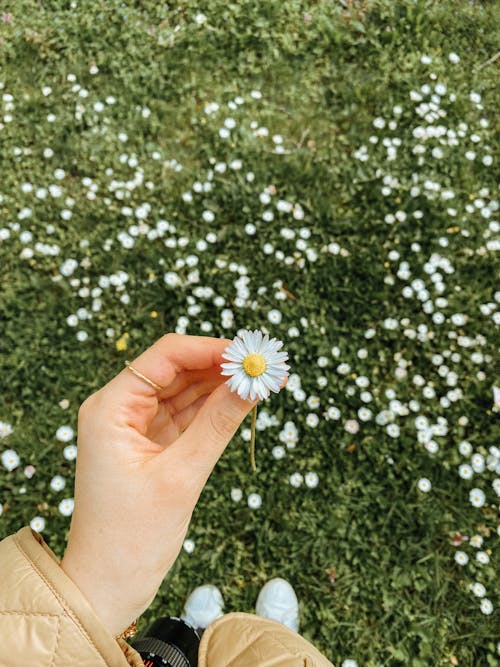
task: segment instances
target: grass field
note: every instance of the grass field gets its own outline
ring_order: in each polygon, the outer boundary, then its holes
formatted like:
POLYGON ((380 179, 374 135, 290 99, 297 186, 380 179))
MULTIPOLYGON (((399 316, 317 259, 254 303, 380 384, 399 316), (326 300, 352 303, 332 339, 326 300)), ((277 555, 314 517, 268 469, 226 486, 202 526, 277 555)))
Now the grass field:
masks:
POLYGON ((62 558, 72 507, 78 405, 166 331, 233 338, 241 328, 261 329, 284 341, 292 369, 287 388, 259 405, 256 475, 249 468, 247 423, 228 447, 200 498, 183 552, 138 627, 143 630, 157 615, 178 614, 192 587, 210 581, 221 588, 228 611, 252 611, 260 586, 275 575, 293 583, 301 603, 301 631, 338 667, 449 666, 479 667, 500 665, 499 524, 500 460, 494 362, 498 345, 498 142, 500 7, 494 2, 276 0, 192 3, 20 1, 3 3, 0 21, 0 454, 0 539, 30 523, 62 558))

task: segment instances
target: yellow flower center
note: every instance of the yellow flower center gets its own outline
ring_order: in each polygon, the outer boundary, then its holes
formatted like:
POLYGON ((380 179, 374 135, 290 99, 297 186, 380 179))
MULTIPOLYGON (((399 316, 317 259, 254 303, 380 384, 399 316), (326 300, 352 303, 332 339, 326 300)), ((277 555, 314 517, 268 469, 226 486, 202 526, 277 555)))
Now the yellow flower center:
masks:
POLYGON ((248 354, 243 360, 242 363, 243 368, 247 375, 252 377, 256 377, 262 375, 265 371, 267 367, 266 360, 261 354, 255 353, 248 354))

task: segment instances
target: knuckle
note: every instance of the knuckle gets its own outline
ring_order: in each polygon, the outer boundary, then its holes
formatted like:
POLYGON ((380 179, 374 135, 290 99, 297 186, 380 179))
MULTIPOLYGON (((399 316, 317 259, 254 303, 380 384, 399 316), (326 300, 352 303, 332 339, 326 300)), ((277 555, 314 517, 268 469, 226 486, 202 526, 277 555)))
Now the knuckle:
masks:
POLYGON ((96 404, 97 400, 96 393, 89 395, 82 403, 79 408, 78 415, 78 420, 84 420, 95 411, 96 404))
POLYGON ((175 343, 178 338, 179 334, 172 332, 168 332, 162 336, 162 342, 163 342, 170 345, 175 343))

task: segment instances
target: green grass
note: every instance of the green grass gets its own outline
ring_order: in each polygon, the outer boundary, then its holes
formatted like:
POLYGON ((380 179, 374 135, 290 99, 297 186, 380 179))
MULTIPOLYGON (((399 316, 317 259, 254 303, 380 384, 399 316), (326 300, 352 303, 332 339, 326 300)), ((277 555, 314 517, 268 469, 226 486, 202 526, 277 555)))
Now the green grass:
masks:
POLYGON ((220 307, 199 297, 200 313, 189 318, 188 334, 202 334, 201 321, 212 322, 211 335, 233 337, 239 328, 264 328, 283 341, 306 394, 320 396, 320 408, 312 409, 285 390, 261 406, 281 422, 257 432, 257 476, 250 472, 247 442, 238 434, 219 462, 200 499, 188 535, 196 543, 193 554, 182 553, 138 627, 142 631, 156 616, 179 613, 190 589, 206 581, 220 586, 228 611, 252 611, 261 584, 276 575, 291 581, 301 602, 301 632, 338 666, 349 657, 364 667, 451 665, 478 667, 498 665, 498 497, 491 485, 496 476, 493 396, 493 365, 498 339, 495 240, 498 235, 497 185, 498 29, 500 13, 496 2, 301 2, 293 0, 225 3, 217 0, 200 7, 170 3, 78 2, 5 2, 0 29, 0 164, 0 226, 11 234, 0 242, 0 296, 2 401, 0 419, 14 429, 0 444, 19 453, 21 465, 0 475, 0 539, 39 516, 47 521, 42 536, 61 558, 70 521, 57 510, 61 498, 71 497, 75 462, 66 460, 54 433, 64 423, 76 430, 78 405, 165 332, 174 330, 188 308, 193 284, 173 290, 165 286, 162 275, 188 254, 199 255, 200 285, 210 285, 235 313, 233 328, 221 327, 220 307), (447 85, 439 105, 447 114, 435 123, 459 131, 459 123, 468 123, 456 146, 442 146, 443 159, 414 155, 414 127, 426 125, 409 93, 440 83, 447 85), (136 208, 146 202, 152 206, 145 223, 166 219, 191 241, 186 248, 166 248, 162 240, 138 237, 132 250, 123 248, 117 236, 134 221, 120 213, 124 205, 136 208), (92 298, 78 295, 78 290, 122 269, 130 276, 122 293, 104 289, 101 309, 73 329, 65 319, 83 306, 91 310, 92 298), (420 277, 433 300, 445 296, 444 323, 437 325, 416 296, 403 297, 402 288, 420 277), (388 406, 390 389, 404 406, 417 399, 421 406, 395 418, 400 436, 392 438, 374 417, 388 406), (417 440, 414 418, 447 419, 447 434, 435 437, 440 449, 432 454, 417 440), (469 541, 459 546, 471 559, 463 568, 454 561, 453 535, 482 535, 491 562, 480 565, 469 541), (234 305, 236 274, 215 265, 216 257, 248 269, 251 307, 234 305), (486 469, 467 481, 456 472, 466 460, 457 447, 465 439, 486 459, 486 469), (119 161, 135 154, 145 180, 123 201, 107 188, 112 181, 133 179, 135 168, 119 161), (300 439, 281 461, 271 455, 285 421, 296 423, 300 439), (453 274, 440 269, 445 287, 439 295, 424 267, 434 252, 450 260, 453 274), (452 389, 437 370, 445 364, 455 373, 463 396, 446 407, 438 400, 452 389), (20 188, 27 181, 37 188, 56 183, 64 189, 63 197, 39 199, 20 188), (58 244, 61 254, 20 258, 21 251, 37 242, 58 244), (319 486, 294 488, 288 478, 295 472, 318 472, 319 486), (364 405, 374 413, 353 436, 343 426, 364 405), (467 587, 482 582, 495 611, 481 614, 480 601, 467 587), (369 377, 373 401, 365 405, 351 374, 369 377), (302 205, 303 220, 275 209, 278 198, 302 205), (302 227, 311 231, 306 243, 318 256, 312 259, 294 245, 302 227), (267 242, 299 261, 288 265, 261 250, 267 242), (244 168, 208 175, 216 162, 242 160, 244 168), (427 179, 455 192, 447 201, 422 186, 427 179), (383 137, 402 139, 395 160, 388 160, 383 137), (487 495, 482 509, 470 505, 469 490, 478 487, 487 495), (67 258, 86 261, 68 278, 59 269, 67 258), (427 399, 412 378, 419 373, 437 394, 427 399), (220 138, 219 129, 228 116, 237 120, 230 139, 220 138), (202 252, 194 244, 213 229, 219 237, 202 252), (245 499, 252 491, 262 495, 262 508, 251 511, 245 499), (67 479, 66 489, 55 493, 48 483, 58 473, 67 479), (277 192, 270 204, 260 203, 259 194, 273 183, 277 192), (283 313, 282 323, 271 326, 266 314, 275 307, 283 313), (373 127, 377 117, 398 121, 395 129, 373 127), (213 190, 197 195, 192 183, 212 181, 213 190), (333 401, 342 413, 339 421, 324 418, 333 401), (381 193, 387 174, 399 180, 390 193, 381 193), (97 184, 96 198, 88 200, 85 176, 97 184), (407 362, 407 377, 394 378, 401 357, 407 362), (268 128, 268 137, 255 137, 251 122, 268 128), (321 417, 316 429, 305 424, 309 411, 321 417), (128 349, 119 353, 115 342, 128 332, 128 349), (429 494, 417 490, 421 477, 433 482, 429 494), (410 263, 411 277, 397 277, 402 261, 410 263), (276 133, 283 136, 284 155, 274 152, 276 133), (276 281, 281 281, 290 296, 278 301, 276 281), (410 337, 420 324, 427 326, 430 336, 410 337), (399 211, 407 217, 389 225, 384 218, 399 211), (386 317, 401 322, 396 330, 384 328, 386 317), (235 486, 244 492, 238 504, 229 495, 235 486), (215 212, 215 224, 203 222, 204 210, 215 212), (370 157, 363 162, 355 155, 364 144, 370 157), (454 324, 452 314, 467 314, 466 324, 454 324), (282 227, 296 231, 294 241, 283 238, 282 227), (71 90, 75 82, 88 91, 86 98, 71 90), (471 90, 481 95, 482 110, 470 98, 471 90), (344 249, 337 255, 325 250, 332 242, 344 249), (340 362, 351 365, 347 376, 336 371, 340 362), (475 204, 479 199, 491 213, 485 218, 475 204), (37 468, 31 479, 22 472, 29 463, 37 468), (214 101, 221 107, 211 115, 203 109, 214 101), (274 210, 273 222, 262 221, 264 210, 274 210), (31 231, 34 239, 21 243, 20 232, 31 231), (84 343, 75 338, 77 329, 89 333, 84 343), (60 182, 53 177, 56 167, 67 172, 60 182), (257 235, 245 233, 246 223, 255 223, 257 235), (173 158, 183 166, 180 172, 167 166, 173 158), (24 206, 32 209, 31 216, 17 219, 24 206), (320 355, 329 358, 325 369, 316 364, 320 355), (448 60, 452 51, 461 56, 458 65, 448 60), (62 209, 72 209, 70 220, 60 218, 62 209), (204 24, 195 22, 198 11, 207 15, 204 24), (494 156, 492 166, 482 163, 485 154, 494 156), (300 337, 289 336, 291 326, 299 327, 300 337), (240 94, 245 103, 227 107, 240 94), (464 155, 475 148, 475 161, 464 155), (191 189, 193 201, 181 198, 191 189), (48 146, 55 156, 42 157, 48 146))

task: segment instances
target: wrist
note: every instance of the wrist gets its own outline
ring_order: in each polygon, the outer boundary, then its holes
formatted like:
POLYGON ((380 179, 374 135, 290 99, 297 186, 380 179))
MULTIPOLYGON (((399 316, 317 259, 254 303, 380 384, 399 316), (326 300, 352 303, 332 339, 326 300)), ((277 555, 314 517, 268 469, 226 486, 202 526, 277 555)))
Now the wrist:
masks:
POLYGON ((143 596, 139 597, 133 594, 137 583, 132 581, 122 582, 110 582, 104 575, 100 575, 95 569, 90 570, 69 555, 65 555, 60 563, 60 567, 79 589, 91 606, 103 625, 113 637, 120 636, 148 607, 156 593, 146 600, 143 596))

